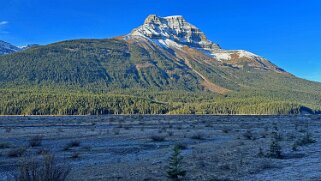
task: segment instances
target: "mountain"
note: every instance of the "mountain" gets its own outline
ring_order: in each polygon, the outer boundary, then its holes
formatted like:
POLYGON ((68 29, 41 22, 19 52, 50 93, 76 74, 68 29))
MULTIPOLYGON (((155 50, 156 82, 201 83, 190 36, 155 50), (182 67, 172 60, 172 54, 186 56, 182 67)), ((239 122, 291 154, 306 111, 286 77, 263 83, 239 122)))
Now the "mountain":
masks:
POLYGON ((54 43, 44 46, 34 46, 20 52, 0 57, 0 114, 103 114, 112 113, 177 114, 193 113, 202 114, 278 114, 317 113, 321 108, 321 84, 298 78, 280 68, 264 58, 244 50, 224 50, 217 44, 207 39, 204 33, 197 27, 189 23, 181 16, 160 17, 155 15, 149 15, 143 24, 126 35, 108 39, 92 39, 72 40, 54 43))
POLYGON ((11 44, 4 41, 0 40, 0 55, 8 54, 17 52, 21 49, 11 44))
MULTIPOLYGON (((155 15, 148 16, 143 25, 133 30, 130 34, 125 36, 124 39, 130 44, 134 44, 145 49, 149 52, 154 51, 149 47, 155 47, 155 44, 170 53, 165 59, 172 59, 176 62, 181 62, 191 71, 199 77, 203 87, 211 91, 224 94, 230 90, 225 85, 232 84, 239 87, 239 84, 226 79, 220 84, 220 82, 216 80, 211 80, 209 77, 213 76, 214 71, 210 72, 211 75, 207 75, 201 72, 206 68, 218 69, 220 67, 231 67, 237 69, 241 69, 248 68, 265 71, 270 71, 282 74, 289 74, 265 59, 252 53, 242 50, 224 50, 219 45, 214 43, 207 39, 205 35, 201 30, 187 22, 182 16, 170 16, 162 18, 155 15), (192 65, 197 63, 201 65, 192 65), (202 65, 203 67, 198 67, 202 65)), ((222 79, 226 76, 219 75, 218 79, 222 79)), ((161 52, 161 49, 156 51, 161 52)))
POLYGON ((263 58, 256 55, 252 53, 242 50, 236 50, 232 51, 220 49, 222 48, 219 45, 214 43, 207 39, 204 33, 199 29, 193 25, 189 23, 181 16, 170 16, 162 18, 155 15, 148 16, 143 25, 133 30, 130 34, 126 36, 126 39, 138 39, 141 41, 147 40, 148 41, 152 41, 162 47, 166 49, 171 49, 180 51, 184 51, 186 54, 190 53, 183 49, 187 47, 198 51, 204 54, 209 58, 216 59, 213 61, 218 61, 226 63, 236 64, 240 64, 243 62, 248 62, 250 66, 257 68, 273 70, 277 72, 285 72, 281 69, 280 69, 263 58))

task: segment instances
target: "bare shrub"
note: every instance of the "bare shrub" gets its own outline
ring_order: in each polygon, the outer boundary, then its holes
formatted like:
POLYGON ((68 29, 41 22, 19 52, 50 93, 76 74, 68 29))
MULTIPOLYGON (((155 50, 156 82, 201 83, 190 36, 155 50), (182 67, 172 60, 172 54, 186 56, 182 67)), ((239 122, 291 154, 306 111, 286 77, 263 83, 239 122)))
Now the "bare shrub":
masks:
POLYGON ((292 151, 298 151, 298 147, 299 145, 295 142, 292 146, 292 151))
POLYGON ((128 124, 127 123, 124 127, 125 130, 128 130, 132 128, 132 125, 128 124))
POLYGON ((41 148, 42 149, 38 149, 37 152, 38 155, 45 155, 49 153, 49 150, 41 148))
POLYGON ((124 127, 123 123, 119 121, 118 126, 117 124, 117 128, 123 128, 124 127))
POLYGON ((63 166, 57 165, 57 164, 53 155, 44 155, 42 159, 41 160, 37 160, 28 158, 23 159, 20 163, 19 165, 18 172, 15 178, 16 181, 64 181, 71 170, 69 166, 63 166))
POLYGON ((6 133, 10 133, 12 129, 11 127, 6 127, 4 128, 6 133))
POLYGON ((72 159, 76 159, 80 157, 80 154, 77 152, 73 152, 75 153, 72 153, 71 157, 72 159))
POLYGON ((262 147, 260 147, 259 150, 258 154, 256 155, 261 158, 265 156, 264 152, 263 151, 262 147))
POLYGON ((308 132, 304 135, 304 137, 298 140, 293 144, 297 146, 302 146, 315 143, 317 141, 313 139, 311 134, 308 132))
POLYGON ((8 157, 19 157, 24 156, 22 155, 26 152, 26 148, 24 147, 18 147, 20 148, 15 148, 9 151, 8 153, 8 157))
POLYGON ((112 117, 111 118, 110 117, 108 121, 111 123, 115 121, 116 119, 112 117))
POLYGON ((219 168, 222 170, 226 170, 224 171, 231 170, 232 170, 232 166, 228 163, 224 163, 220 165, 219 164, 219 168))
POLYGON ((8 143, 0 143, 0 149, 3 149, 10 148, 10 144, 8 143))
POLYGON ((205 127, 213 127, 213 126, 212 122, 209 122, 209 121, 205 123, 205 127))
POLYGON ((204 134, 200 132, 196 133, 191 136, 191 139, 202 140, 206 139, 205 138, 204 134))
POLYGON ((140 125, 144 125, 146 123, 142 120, 141 121, 140 119, 138 124, 140 125))
POLYGON ((114 128, 113 131, 114 135, 119 135, 120 133, 120 129, 118 128, 114 128))
POLYGON ((72 147, 76 147, 80 146, 80 141, 78 140, 74 140, 72 141, 68 144, 72 147))
POLYGON ((29 140, 29 145, 32 147, 40 146, 42 144, 43 136, 41 135, 37 135, 33 137, 29 140))
POLYGON ((188 146, 186 144, 182 143, 179 143, 174 146, 176 146, 181 150, 183 150, 187 149, 188 146))
POLYGON ((243 132, 243 137, 248 140, 255 140, 255 138, 251 130, 247 130, 244 134, 243 132))
POLYGON ((82 149, 86 151, 91 151, 92 149, 92 147, 88 145, 87 146, 83 146, 82 149))
POLYGON ((265 161, 263 162, 260 164, 259 163, 259 168, 261 168, 263 170, 274 168, 276 167, 272 164, 273 163, 269 161, 265 161))
POLYGON ((168 136, 173 136, 175 134, 171 131, 169 131, 167 132, 168 136))
POLYGON ((165 141, 165 136, 161 135, 152 135, 150 138, 153 140, 151 141, 160 142, 165 141))
POLYGON ((63 150, 66 151, 73 147, 79 147, 80 145, 80 141, 76 140, 74 140, 65 145, 63 150))
POLYGON ((228 128, 224 128, 223 127, 222 132, 226 134, 230 132, 231 130, 228 128))
POLYGON ((291 141, 295 139, 296 137, 296 135, 289 133, 285 136, 287 136, 287 141, 291 141))

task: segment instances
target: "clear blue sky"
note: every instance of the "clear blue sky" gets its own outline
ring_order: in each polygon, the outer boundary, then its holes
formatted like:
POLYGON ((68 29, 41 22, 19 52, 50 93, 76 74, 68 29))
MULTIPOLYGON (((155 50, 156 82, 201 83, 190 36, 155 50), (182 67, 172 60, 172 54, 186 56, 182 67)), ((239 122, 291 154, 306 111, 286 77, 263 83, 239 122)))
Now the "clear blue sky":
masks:
POLYGON ((321 0, 236 0, 0 0, 0 39, 17 45, 34 44, 46 44, 68 39, 87 38, 106 38, 126 34, 136 27, 142 24, 147 14, 156 14, 160 16, 175 15, 183 15, 185 19, 203 30, 209 39, 219 44, 226 49, 245 49, 262 56, 288 71, 300 77, 321 82, 321 0))

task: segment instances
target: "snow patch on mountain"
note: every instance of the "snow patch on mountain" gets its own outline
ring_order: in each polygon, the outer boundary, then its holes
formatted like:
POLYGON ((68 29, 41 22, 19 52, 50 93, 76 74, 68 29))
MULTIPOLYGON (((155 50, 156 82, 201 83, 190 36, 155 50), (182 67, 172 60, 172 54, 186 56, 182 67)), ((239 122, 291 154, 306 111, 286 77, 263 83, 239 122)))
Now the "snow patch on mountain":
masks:
POLYGON ((243 50, 238 50, 238 53, 239 57, 245 57, 247 58, 252 57, 258 57, 258 55, 256 55, 250 52, 243 50))
POLYGON ((225 53, 213 53, 213 54, 217 60, 221 61, 224 60, 230 60, 231 58, 231 53, 223 52, 225 53))
POLYGON ((155 43, 165 48, 172 48, 181 49, 183 46, 177 43, 176 42, 169 39, 161 39, 157 40, 153 40, 155 43))

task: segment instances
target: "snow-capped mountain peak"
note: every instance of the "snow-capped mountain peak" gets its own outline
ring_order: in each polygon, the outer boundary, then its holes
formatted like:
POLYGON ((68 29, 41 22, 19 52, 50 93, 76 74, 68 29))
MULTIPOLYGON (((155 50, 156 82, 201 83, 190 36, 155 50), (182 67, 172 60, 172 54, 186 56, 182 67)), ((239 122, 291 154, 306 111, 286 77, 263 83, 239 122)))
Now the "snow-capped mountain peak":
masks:
POLYGON ((204 33, 200 29, 186 21, 183 16, 179 15, 162 17, 155 15, 150 15, 145 19, 144 24, 133 30, 128 35, 124 36, 124 39, 143 44, 147 42, 157 45, 165 49, 169 49, 174 50, 175 56, 179 55, 186 58, 186 56, 195 58, 195 54, 203 60, 215 60, 224 64, 233 64, 234 67, 242 68, 246 64, 249 66, 259 69, 264 69, 273 70, 279 72, 284 72, 264 58, 247 51, 241 50, 229 50, 221 49, 219 45, 207 39, 204 33))

